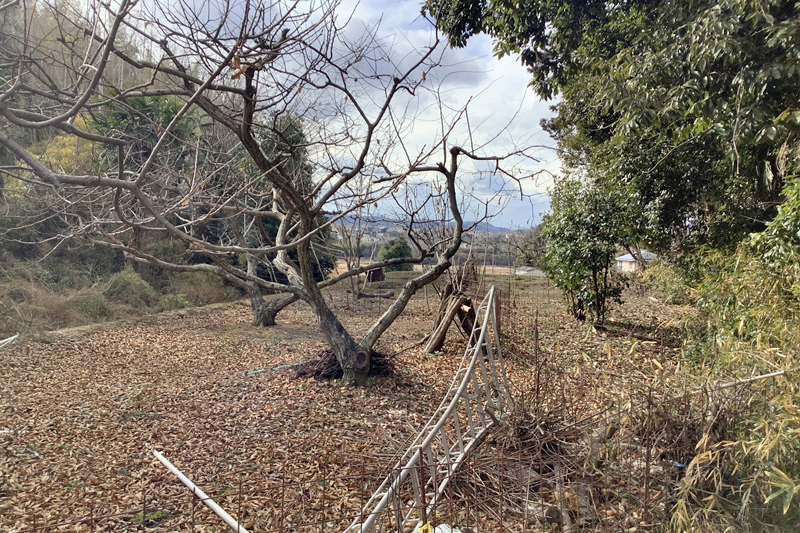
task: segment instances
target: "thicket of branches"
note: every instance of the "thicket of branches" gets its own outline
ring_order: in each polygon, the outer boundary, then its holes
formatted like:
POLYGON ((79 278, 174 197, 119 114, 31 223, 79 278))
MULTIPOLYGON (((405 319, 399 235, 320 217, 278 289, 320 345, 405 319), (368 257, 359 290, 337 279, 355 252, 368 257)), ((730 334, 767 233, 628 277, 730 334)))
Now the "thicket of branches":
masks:
POLYGON ((145 263, 173 271, 211 273, 249 293, 256 325, 272 325, 279 310, 298 299, 312 307, 349 383, 363 383, 369 371, 371 349, 416 292, 446 271, 460 246, 463 232, 462 160, 492 160, 495 173, 511 178, 500 166, 504 158, 472 152, 453 145, 450 137, 461 114, 440 108, 436 114, 443 126, 433 141, 418 150, 403 138, 413 130, 414 109, 437 109, 438 88, 435 75, 443 50, 434 30, 430 41, 399 56, 371 31, 351 28, 335 2, 297 3, 259 0, 218 3, 144 3, 122 0, 118 3, 10 5, 3 6, 0 124, 5 202, 13 216, 5 235, 48 222, 58 229, 46 237, 55 243, 75 237, 122 252, 129 263, 145 263), (322 289, 367 271, 360 265, 332 278, 325 276, 331 265, 326 247, 332 225, 381 202, 417 216, 400 218, 416 249, 413 257, 386 260, 368 268, 434 260, 426 271, 406 284, 386 313, 359 339, 352 338, 326 303, 322 289), (444 217, 450 222, 434 242, 415 238, 417 221, 444 217), (185 252, 180 258, 146 246, 154 234, 179 242, 185 252), (264 292, 279 292, 284 296, 267 301, 264 292))

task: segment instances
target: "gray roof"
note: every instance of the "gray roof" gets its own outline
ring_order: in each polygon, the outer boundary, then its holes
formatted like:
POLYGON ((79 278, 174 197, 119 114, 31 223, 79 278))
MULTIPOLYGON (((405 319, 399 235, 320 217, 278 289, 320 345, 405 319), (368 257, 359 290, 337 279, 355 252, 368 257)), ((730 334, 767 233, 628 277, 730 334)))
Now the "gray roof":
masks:
MULTIPOLYGON (((641 250, 641 255, 645 262, 650 262, 657 258, 656 254, 649 252, 645 250, 641 250)), ((616 261, 623 262, 632 262, 636 261, 631 254, 626 254, 615 258, 616 261)))

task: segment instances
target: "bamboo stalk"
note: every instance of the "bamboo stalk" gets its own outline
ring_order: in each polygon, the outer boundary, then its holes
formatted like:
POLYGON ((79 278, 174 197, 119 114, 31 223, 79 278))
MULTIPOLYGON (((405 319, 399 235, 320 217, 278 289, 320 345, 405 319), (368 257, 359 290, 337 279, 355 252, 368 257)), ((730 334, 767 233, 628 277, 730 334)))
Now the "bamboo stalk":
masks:
POLYGON ((783 370, 771 373, 736 381, 720 384, 716 384, 711 388, 714 390, 720 390, 734 387, 736 386, 748 384, 757 381, 770 378, 777 377, 784 375, 786 371, 783 370))
POLYGON ((165 466, 210 509, 222 519, 230 528, 238 533, 250 533, 243 527, 232 517, 190 480, 157 450, 152 450, 153 455, 165 466))

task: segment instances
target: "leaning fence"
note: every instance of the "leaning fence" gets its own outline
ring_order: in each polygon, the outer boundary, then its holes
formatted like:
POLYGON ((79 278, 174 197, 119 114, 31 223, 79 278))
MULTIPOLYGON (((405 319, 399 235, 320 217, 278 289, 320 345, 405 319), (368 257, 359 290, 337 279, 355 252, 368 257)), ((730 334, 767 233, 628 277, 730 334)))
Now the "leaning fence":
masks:
POLYGON ((495 287, 491 286, 488 293, 476 310, 476 320, 461 364, 452 383, 439 407, 400 460, 366 504, 358 517, 344 532, 404 531, 416 529, 429 523, 429 516, 436 507, 457 470, 479 445, 492 426, 505 416, 512 404, 500 345, 495 302, 495 287))

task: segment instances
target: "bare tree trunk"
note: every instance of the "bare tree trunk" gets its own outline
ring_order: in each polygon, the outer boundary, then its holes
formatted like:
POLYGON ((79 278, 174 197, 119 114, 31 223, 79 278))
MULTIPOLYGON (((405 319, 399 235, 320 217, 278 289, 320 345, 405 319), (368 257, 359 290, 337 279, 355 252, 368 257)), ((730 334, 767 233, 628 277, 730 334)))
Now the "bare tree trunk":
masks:
POLYGON ((267 301, 262 296, 259 289, 256 286, 255 291, 251 290, 250 299, 254 317, 252 325, 258 327, 270 327, 276 325, 276 315, 283 309, 298 299, 294 294, 283 295, 279 298, 267 301))
MULTIPOLYGON (((133 227, 130 242, 130 246, 136 249, 141 249, 142 241, 142 232, 141 228, 137 227, 133 227)), ((139 273, 139 262, 134 259, 133 257, 129 257, 127 261, 129 267, 135 272, 139 273)))
MULTIPOLYGON (((300 243, 297 248, 297 264, 299 268, 299 274, 288 262, 284 262, 282 270, 292 280, 292 273, 302 284, 306 290, 308 301, 318 318, 321 330, 334 353, 343 371, 342 381, 345 385, 366 386, 370 365, 371 345, 361 345, 349 334, 337 317, 330 309, 313 275, 310 240, 306 240, 300 243)), ((304 227, 303 231, 307 233, 312 232, 314 220, 301 215, 301 223, 304 227)))
POLYGON ((442 347, 446 339, 446 335, 451 323, 461 307, 467 303, 467 298, 461 294, 453 297, 448 297, 447 303, 447 307, 445 311, 438 320, 425 348, 426 353, 431 353, 438 352, 442 347))
POLYGON ((366 386, 369 371, 371 350, 365 348, 358 344, 342 325, 336 316, 325 305, 323 309, 318 309, 321 329, 334 352, 343 371, 342 381, 345 385, 366 386))
MULTIPOLYGON (((287 306, 299 299, 295 294, 283 295, 278 298, 268 301, 264 299, 260 289, 256 284, 251 282, 247 288, 250 297, 251 305, 254 317, 252 325, 258 327, 270 327, 276 324, 276 315, 287 306)), ((249 276, 258 277, 257 271, 258 260, 253 254, 247 254, 247 272, 249 276)), ((237 232, 241 242, 245 242, 240 232, 237 232)))

